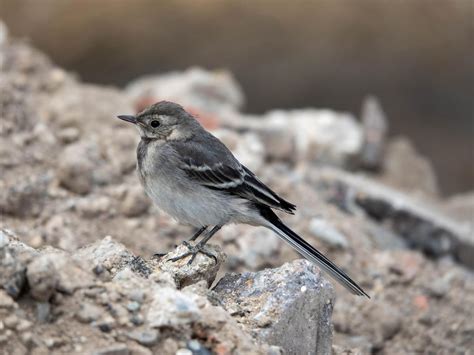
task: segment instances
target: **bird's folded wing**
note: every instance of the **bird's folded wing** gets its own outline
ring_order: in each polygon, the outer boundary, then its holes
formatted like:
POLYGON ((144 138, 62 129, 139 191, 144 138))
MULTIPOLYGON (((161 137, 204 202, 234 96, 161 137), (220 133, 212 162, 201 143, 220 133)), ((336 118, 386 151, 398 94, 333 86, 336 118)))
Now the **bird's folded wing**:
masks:
POLYGON ((200 162, 189 157, 183 160, 181 167, 188 175, 191 178, 202 185, 212 189, 221 191, 247 199, 254 202, 262 204, 291 213, 296 209, 295 205, 291 204, 280 197, 264 184, 248 169, 237 162, 232 166, 224 164, 220 162, 210 165, 200 162))

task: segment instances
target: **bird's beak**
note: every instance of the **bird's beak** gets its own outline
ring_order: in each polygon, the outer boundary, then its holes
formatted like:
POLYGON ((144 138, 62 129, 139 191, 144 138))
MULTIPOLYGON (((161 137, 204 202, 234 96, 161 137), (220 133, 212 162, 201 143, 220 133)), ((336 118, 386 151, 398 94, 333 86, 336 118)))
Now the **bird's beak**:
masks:
POLYGON ((137 120, 135 116, 131 115, 121 115, 117 116, 118 118, 127 122, 129 122, 135 124, 137 123, 137 120))

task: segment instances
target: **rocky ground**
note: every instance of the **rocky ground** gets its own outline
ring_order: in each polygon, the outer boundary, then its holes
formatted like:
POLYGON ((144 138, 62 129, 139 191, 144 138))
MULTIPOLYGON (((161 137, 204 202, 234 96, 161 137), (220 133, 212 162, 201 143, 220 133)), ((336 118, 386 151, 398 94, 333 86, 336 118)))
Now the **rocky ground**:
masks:
POLYGON ((0 25, 0 211, 0 354, 76 353, 81 354, 197 354, 260 353, 264 354, 335 353, 427 353, 466 354, 474 348, 473 215, 474 193, 441 199, 431 166, 405 138, 387 139, 388 121, 375 98, 368 98, 361 118, 329 110, 307 109, 287 111, 277 110, 258 117, 240 113, 245 97, 228 72, 207 72, 197 68, 138 80, 123 90, 86 84, 51 63, 49 59, 27 44, 9 39, 5 28, 0 25), (309 263, 298 259, 298 255, 268 230, 246 226, 226 226, 208 246, 218 261, 200 254, 191 267, 184 260, 175 264, 168 259, 184 250, 179 244, 193 232, 153 208, 140 186, 135 171, 135 150, 138 140, 137 132, 114 116, 134 112, 162 98, 182 103, 233 150, 236 156, 279 193, 299 206, 295 216, 282 216, 289 225, 349 272, 371 296, 371 300, 353 296, 333 283, 309 263))

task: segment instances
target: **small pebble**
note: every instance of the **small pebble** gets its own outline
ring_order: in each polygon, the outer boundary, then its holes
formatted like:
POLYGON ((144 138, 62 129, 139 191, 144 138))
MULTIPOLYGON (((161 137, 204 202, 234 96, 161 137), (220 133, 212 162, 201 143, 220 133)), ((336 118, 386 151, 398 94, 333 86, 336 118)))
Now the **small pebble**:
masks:
POLYGON ((11 315, 7 317, 3 320, 3 322, 6 327, 7 328, 14 329, 17 325, 19 322, 19 320, 17 316, 15 315, 11 315))
POLYGON ((130 321, 135 325, 138 326, 143 324, 144 323, 144 319, 142 315, 138 314, 135 314, 130 317, 130 321))
POLYGON ((182 348, 177 350, 176 355, 193 355, 192 351, 188 349, 187 349, 182 348))
POLYGON ((31 328, 33 324, 29 321, 24 319, 21 319, 16 326, 16 330, 22 332, 31 328))
POLYGON ((139 310, 141 306, 140 303, 136 302, 137 301, 132 301, 127 304, 127 309, 131 312, 135 312, 139 310))
POLYGON ((159 336, 159 334, 157 330, 153 329, 149 329, 147 330, 142 330, 144 331, 139 330, 133 331, 128 334, 128 336, 132 339, 145 346, 151 347, 157 343, 159 336))
POLYGON ((36 316, 39 322, 44 323, 48 322, 51 319, 50 314, 51 306, 49 302, 38 302, 36 305, 36 316))

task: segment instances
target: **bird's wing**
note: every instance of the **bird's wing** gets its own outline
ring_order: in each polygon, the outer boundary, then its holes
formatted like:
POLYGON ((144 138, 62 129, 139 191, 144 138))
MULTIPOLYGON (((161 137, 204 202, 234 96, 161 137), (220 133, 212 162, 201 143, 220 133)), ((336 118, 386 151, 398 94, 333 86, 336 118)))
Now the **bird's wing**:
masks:
POLYGON ((286 201, 280 197, 263 183, 247 168, 240 163, 225 146, 214 138, 218 143, 214 141, 209 145, 204 146, 200 144, 179 144, 176 148, 179 154, 181 162, 180 168, 185 171, 189 178, 208 188, 244 198, 251 201, 268 206, 272 208, 279 209, 292 214, 296 206, 286 201))

